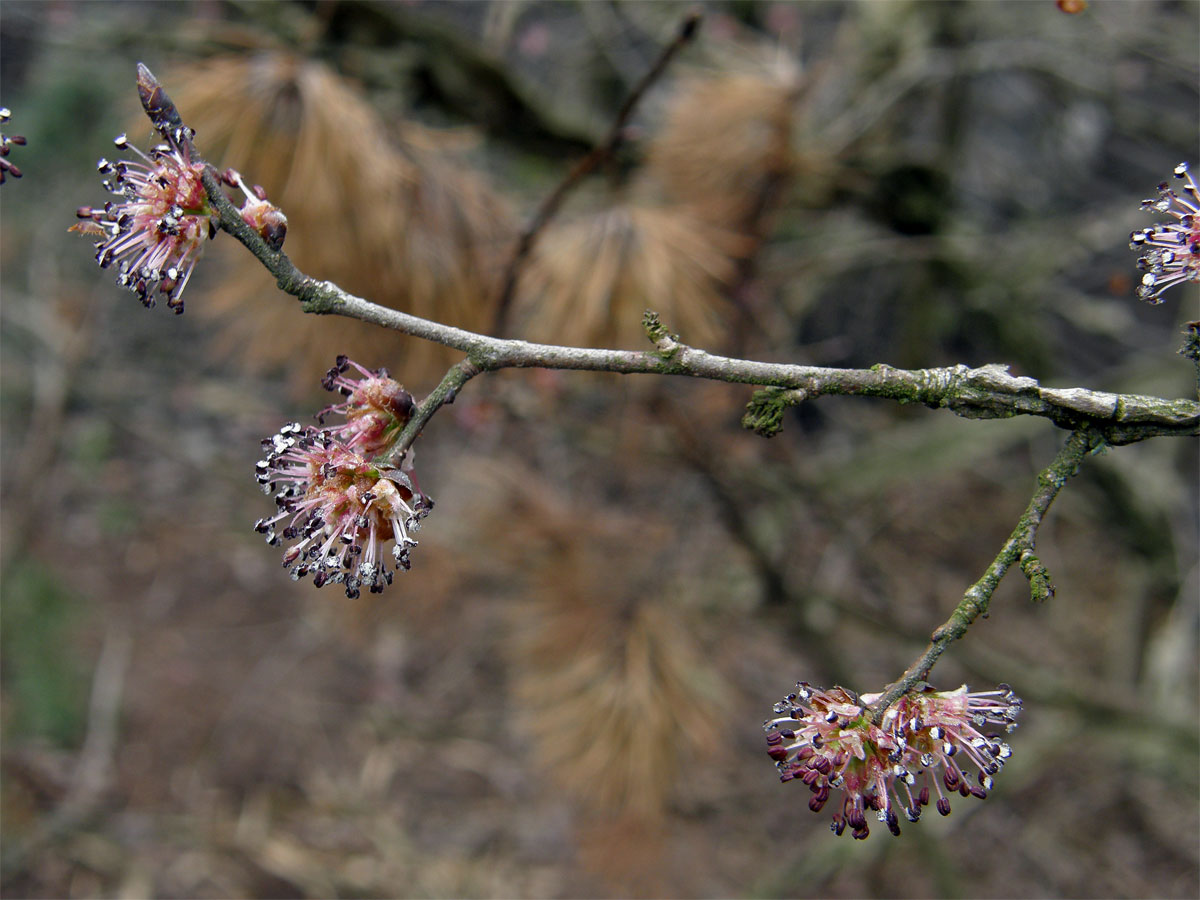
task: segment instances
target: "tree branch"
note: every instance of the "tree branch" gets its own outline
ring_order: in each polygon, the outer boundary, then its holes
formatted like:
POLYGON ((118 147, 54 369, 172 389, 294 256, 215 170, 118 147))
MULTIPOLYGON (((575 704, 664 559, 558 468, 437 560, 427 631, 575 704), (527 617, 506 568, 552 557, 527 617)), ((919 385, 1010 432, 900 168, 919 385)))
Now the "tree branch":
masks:
MULTIPOLYGON (((1075 430, 1049 466, 1038 474, 1036 489, 1027 507, 1010 536, 981 578, 968 589, 948 620, 935 630, 928 647, 897 681, 891 684, 871 706, 874 720, 878 724, 887 708, 925 679, 938 659, 950 644, 964 636, 975 619, 987 613, 991 598, 1003 576, 1014 563, 1020 563, 1025 571, 1029 557, 1033 555, 1038 530, 1048 508, 1068 479, 1075 474, 1086 455, 1104 445, 1104 441, 1094 432, 1088 429, 1075 430)), ((1045 573, 1044 568, 1030 576, 1032 594, 1035 600, 1045 599, 1041 586, 1045 573)))
MULTIPOLYGON (((221 227, 243 243, 275 277, 278 288, 300 299, 305 313, 343 315, 466 352, 479 371, 529 367, 636 374, 675 375, 788 389, 780 401, 791 405, 801 396, 809 400, 824 395, 862 395, 946 409, 966 418, 1006 418, 1018 415, 1041 416, 1066 429, 1092 428, 1111 445, 1128 444, 1156 436, 1200 434, 1200 402, 1078 389, 1043 388, 1034 378, 1012 376, 1003 365, 903 370, 880 364, 864 370, 761 362, 715 355, 686 346, 662 327, 651 312, 646 319, 657 349, 648 352, 569 347, 490 337, 428 320, 373 303, 301 272, 282 251, 275 251, 243 221, 211 172, 204 175, 204 183, 221 220, 221 227)), ((759 391, 751 403, 765 400, 759 391)))
MULTIPOLYGON (((978 581, 968 589, 948 620, 935 631, 926 650, 870 707, 877 725, 889 705, 919 685, 949 645, 965 635, 978 616, 986 616, 992 595, 1010 567, 1017 564, 1028 579, 1033 600, 1045 600, 1054 593, 1049 574, 1034 552, 1037 534, 1048 507, 1088 454, 1107 444, 1126 444, 1157 436, 1200 435, 1200 404, 1195 400, 1043 387, 1033 378, 1013 376, 1001 365, 903 370, 880 364, 861 370, 762 362, 719 356, 687 346, 666 329, 655 313, 647 311, 643 323, 654 350, 637 351, 566 347, 491 337, 441 324, 369 302, 331 283, 305 276, 282 251, 275 250, 247 223, 225 194, 211 166, 201 176, 222 228, 242 242, 275 277, 279 289, 298 298, 305 313, 344 315, 463 351, 467 356, 450 368, 409 420, 394 445, 377 458, 380 466, 398 466, 426 423, 476 374, 507 368, 541 368, 681 376, 764 386, 752 396, 744 423, 767 437, 779 431, 786 408, 823 395, 868 396, 944 409, 966 418, 1006 418, 1019 415, 1043 416, 1072 434, 1050 465, 1039 474, 1037 488, 1012 533, 978 581)), ((605 142, 580 162, 543 204, 523 235, 506 275, 501 320, 523 262, 537 236, 575 184, 619 145, 625 124, 642 94, 695 32, 700 15, 692 14, 624 104, 605 142)), ((191 136, 165 92, 144 67, 139 65, 139 91, 148 116, 165 135, 191 152, 191 136)), ((1195 324, 1184 354, 1200 363, 1195 324)))

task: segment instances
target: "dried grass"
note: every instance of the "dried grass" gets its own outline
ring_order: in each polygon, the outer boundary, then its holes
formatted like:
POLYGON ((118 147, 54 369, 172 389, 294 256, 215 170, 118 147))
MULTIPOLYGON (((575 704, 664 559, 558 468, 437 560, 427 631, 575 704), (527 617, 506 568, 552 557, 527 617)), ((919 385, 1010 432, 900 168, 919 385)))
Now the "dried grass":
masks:
POLYGON ((552 225, 539 239, 520 283, 518 308, 522 316, 522 333, 534 340, 578 345, 639 346, 644 342, 640 323, 645 308, 653 309, 691 344, 721 347, 731 311, 726 296, 738 277, 738 264, 754 252, 763 211, 793 163, 790 139, 798 81, 791 68, 759 66, 751 70, 743 66, 742 71, 686 78, 668 110, 664 127, 650 144, 646 164, 636 178, 631 199, 552 225))
POLYGON ((684 80, 668 108, 664 124, 649 146, 645 172, 658 182, 669 199, 689 205, 703 220, 735 228, 744 225, 761 204, 761 194, 788 172, 792 164, 791 133, 798 80, 791 68, 762 68, 756 71, 733 71, 710 75, 694 74, 684 80))
POLYGON ((597 810, 653 819, 662 815, 686 759, 707 749, 718 737, 706 695, 700 649, 682 618, 665 603, 640 599, 627 603, 605 591, 587 595, 544 596, 519 607, 515 614, 514 694, 539 759, 563 788, 597 810))
POLYGON ((737 259, 747 243, 734 232, 700 221, 690 210, 627 203, 554 225, 539 240, 521 284, 522 333, 534 340, 584 346, 640 346, 646 344, 641 322, 645 309, 652 308, 690 343, 709 346, 719 343, 729 312, 722 288, 735 274, 737 259))
POLYGON ((529 574, 528 597, 511 608, 511 637, 508 644, 514 702, 522 728, 532 739, 536 756, 555 783, 595 813, 631 821, 656 822, 665 814, 673 791, 693 765, 723 747, 721 721, 727 687, 708 663, 688 609, 673 600, 670 579, 656 568, 653 560, 671 558, 675 531, 597 508, 588 510, 539 488, 529 492, 527 479, 521 479, 522 497, 505 505, 529 507, 516 519, 523 534, 506 533, 528 555, 523 567, 529 574), (640 565, 620 565, 636 532, 643 552, 640 565))

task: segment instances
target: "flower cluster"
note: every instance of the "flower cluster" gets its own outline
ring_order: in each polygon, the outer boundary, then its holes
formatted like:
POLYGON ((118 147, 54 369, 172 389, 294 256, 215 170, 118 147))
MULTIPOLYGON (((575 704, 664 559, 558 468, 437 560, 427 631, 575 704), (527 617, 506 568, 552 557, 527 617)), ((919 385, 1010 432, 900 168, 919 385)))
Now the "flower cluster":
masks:
POLYGON ((844 793, 843 801, 833 814, 832 831, 841 836, 848 824, 855 839, 868 837, 868 810, 894 834, 899 835, 897 807, 910 822, 916 822, 931 799, 931 786, 936 795, 936 807, 941 816, 950 814, 950 794, 986 798, 995 776, 1012 752, 994 727, 1011 733, 1022 704, 1006 684, 990 692, 970 693, 965 685, 954 691, 938 692, 929 687, 902 697, 887 709, 877 726, 868 707, 879 695, 857 696, 842 687, 824 691, 801 681, 794 692, 774 706, 775 717, 764 723, 769 751, 783 781, 802 780, 812 791, 809 808, 819 813, 836 789, 844 793))
POLYGON ((166 133, 167 140, 146 154, 131 145, 124 133, 114 140, 119 151, 132 151, 139 159, 114 162, 101 158, 97 170, 106 177, 102 184, 119 199, 107 202, 102 209, 80 207, 76 215, 86 223, 75 227, 82 232, 104 236, 96 245, 96 260, 103 269, 118 263, 118 284, 135 292, 146 307, 154 306, 156 292, 165 294, 168 307, 183 313, 182 293, 206 242, 215 235, 218 220, 201 179, 206 164, 191 160, 189 128, 166 133))
POLYGON ((1182 194, 1172 189, 1167 181, 1158 185, 1159 197, 1142 201, 1142 210, 1169 214, 1175 221, 1158 224, 1132 233, 1129 248, 1145 252, 1138 260, 1138 268, 1145 272, 1137 289, 1137 296, 1153 304, 1161 303, 1164 292, 1174 285, 1185 282, 1200 282, 1200 192, 1186 162, 1178 165, 1174 171, 1175 178, 1183 181, 1182 194))
POLYGON ((388 447, 411 416, 414 407, 413 398, 382 369, 374 373, 341 356, 322 384, 346 398, 318 414, 321 427, 289 424, 263 443, 267 455, 256 465, 256 478, 266 493, 275 493, 276 515, 258 520, 255 527, 273 547, 293 540, 282 561, 296 580, 311 573, 316 587, 329 583, 343 584, 348 597, 357 597, 363 587, 376 594, 393 581, 393 570, 409 569, 409 549, 417 543, 412 534, 434 504, 415 483, 410 454, 399 469, 377 464, 378 455, 388 447), (338 414, 346 421, 324 426, 325 415, 338 414), (363 377, 356 379, 347 375, 352 366, 363 377), (393 544, 390 553, 384 549, 389 540, 393 544))
MULTIPOLYGON (((21 170, 7 158, 9 154, 11 146, 22 146, 26 144, 26 138, 20 135, 10 136, 0 133, 0 185, 5 182, 6 175, 10 175, 15 178, 23 177, 21 170)), ((11 117, 11 111, 4 106, 0 111, 0 124, 6 123, 11 117)))
MULTIPOLYGON (((157 293, 165 294, 167 305, 179 314, 184 310, 182 294, 207 241, 215 236, 220 219, 202 180, 210 166, 196 157, 192 141, 195 131, 185 125, 172 101, 147 67, 139 63, 137 85, 143 109, 164 140, 147 154, 132 146, 124 133, 114 140, 118 150, 131 152, 138 158, 114 162, 101 158, 97 168, 105 178, 103 185, 117 198, 98 209, 86 206, 77 209, 78 224, 71 229, 103 238, 96 245, 96 259, 102 269, 118 264, 118 284, 135 292, 146 307, 154 307, 157 293)), ((246 199, 240 211, 242 219, 259 233, 272 249, 279 250, 286 235, 287 221, 282 212, 268 201, 262 187, 249 188, 240 174, 230 168, 221 177, 226 185, 242 189, 246 199)))

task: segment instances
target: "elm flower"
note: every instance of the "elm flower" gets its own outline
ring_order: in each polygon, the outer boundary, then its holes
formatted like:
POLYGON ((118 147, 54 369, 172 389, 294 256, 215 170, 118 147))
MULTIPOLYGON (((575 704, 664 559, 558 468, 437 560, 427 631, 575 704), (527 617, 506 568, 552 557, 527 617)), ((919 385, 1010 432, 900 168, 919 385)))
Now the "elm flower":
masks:
MULTIPOLYGON (((10 175, 15 178, 23 177, 21 170, 7 158, 12 146, 22 146, 26 144, 26 138, 20 135, 8 136, 0 132, 0 185, 5 182, 6 175, 10 175)), ((0 107, 0 124, 6 123, 11 117, 11 111, 6 107, 0 107)))
POLYGON ((282 560, 295 580, 312 573, 314 585, 343 584, 348 597, 358 597, 363 586, 375 594, 392 582, 394 571, 410 569, 409 549, 418 543, 412 535, 434 504, 415 483, 411 451, 398 468, 377 464, 380 454, 391 445, 413 413, 414 399, 382 369, 373 372, 341 355, 322 381, 327 389, 341 393, 346 399, 323 410, 318 416, 322 428, 291 423, 263 444, 267 455, 256 465, 256 478, 266 494, 274 492, 277 514, 259 520, 254 526, 272 546, 292 541, 282 560), (334 413, 345 418, 344 424, 324 425, 324 418, 334 413), (362 378, 348 375, 352 367, 362 378))
POLYGON ((938 692, 929 687, 902 697, 886 710, 879 725, 874 724, 869 707, 880 694, 858 695, 839 686, 827 691, 799 682, 795 691, 774 706, 775 717, 764 722, 769 752, 783 781, 802 780, 813 794, 808 805, 815 813, 822 810, 835 790, 842 792, 842 802, 833 815, 831 829, 840 836, 848 825, 854 838, 863 840, 869 835, 868 816, 872 812, 895 836, 900 833, 897 810, 910 822, 916 822, 935 794, 937 811, 944 816, 951 812, 949 796, 985 798, 994 785, 994 777, 1012 753, 996 729, 1012 732, 1022 704, 1006 684, 994 691, 970 693, 965 685, 954 691, 938 692))
POLYGON ((322 386, 327 390, 340 393, 346 398, 343 402, 329 406, 316 415, 318 420, 324 426, 326 415, 335 414, 343 416, 346 421, 340 425, 326 426, 323 430, 350 448, 364 455, 373 456, 389 446, 410 418, 415 406, 414 398, 382 368, 373 372, 341 355, 322 380, 322 386), (351 367, 364 377, 356 380, 345 374, 351 367))
POLYGON ((1174 220, 1133 232, 1130 237, 1130 248, 1145 252, 1137 261, 1137 268, 1145 272, 1136 291, 1138 297, 1154 304, 1162 303, 1162 294, 1172 286, 1185 282, 1200 282, 1200 190, 1190 173, 1188 163, 1179 163, 1174 172, 1175 178, 1183 181, 1182 195, 1165 182, 1158 184, 1159 197, 1142 201, 1142 210, 1168 214, 1174 220))
POLYGON ((190 130, 182 126, 175 131, 161 130, 166 140, 146 154, 131 145, 123 133, 114 142, 120 151, 132 151, 139 159, 113 162, 101 158, 97 170, 107 178, 102 184, 119 199, 107 202, 101 210, 81 206, 76 215, 83 220, 74 230, 104 236, 96 245, 96 260, 103 269, 118 263, 118 284, 135 292, 146 307, 154 307, 156 291, 165 294, 168 306, 181 314, 183 310, 182 294, 206 242, 215 235, 219 216, 210 203, 201 179, 206 163, 191 161, 190 130))
POLYGON ((258 185, 248 187, 241 174, 233 169, 227 169, 222 176, 222 180, 227 184, 241 189, 246 199, 239 212, 243 221, 257 232, 272 250, 279 251, 285 239, 287 230, 287 219, 283 212, 267 199, 265 189, 258 185))
POLYGON ((343 584, 348 597, 358 597, 363 586, 376 594, 392 583, 393 571, 410 569, 409 549, 418 542, 411 536, 433 505, 412 480, 411 468, 389 469, 378 467, 325 431, 292 423, 263 443, 268 455, 257 463, 256 476, 265 493, 275 492, 277 514, 257 521, 255 530, 265 534, 268 543, 277 547, 282 540, 295 541, 284 554, 283 563, 295 581, 311 573, 316 587, 329 583, 343 584), (391 541, 390 554, 384 547, 391 541))

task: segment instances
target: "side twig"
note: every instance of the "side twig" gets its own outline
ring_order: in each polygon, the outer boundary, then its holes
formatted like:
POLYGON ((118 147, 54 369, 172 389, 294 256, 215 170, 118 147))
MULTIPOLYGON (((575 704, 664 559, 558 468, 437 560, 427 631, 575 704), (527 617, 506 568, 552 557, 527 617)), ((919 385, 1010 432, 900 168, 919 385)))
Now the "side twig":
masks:
POLYGON ((398 467, 410 447, 419 435, 423 427, 442 406, 453 403, 459 389, 481 371, 469 358, 457 363, 450 368, 439 384, 417 408, 393 444, 376 461, 377 465, 383 467, 398 467))
MULTIPOLYGON (((928 647, 897 681, 888 686, 872 706, 874 720, 878 724, 887 708, 925 679, 938 659, 950 644, 964 636, 976 618, 987 613, 991 598, 999 583, 1009 568, 1026 554, 1033 554, 1038 530, 1049 507, 1069 478, 1075 475, 1087 454, 1104 445, 1103 440, 1093 431, 1082 429, 1073 432, 1052 463, 1037 476, 1037 487, 1027 507, 1010 536, 979 580, 968 589, 948 620, 935 630, 928 647)), ((1041 599, 1037 586, 1031 579, 1031 589, 1035 599, 1041 599)))

